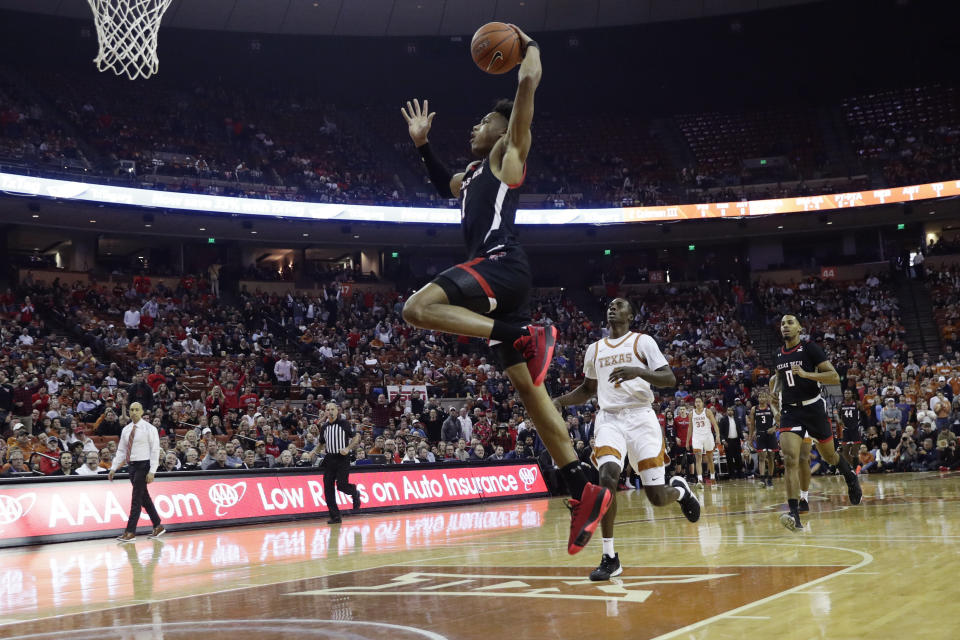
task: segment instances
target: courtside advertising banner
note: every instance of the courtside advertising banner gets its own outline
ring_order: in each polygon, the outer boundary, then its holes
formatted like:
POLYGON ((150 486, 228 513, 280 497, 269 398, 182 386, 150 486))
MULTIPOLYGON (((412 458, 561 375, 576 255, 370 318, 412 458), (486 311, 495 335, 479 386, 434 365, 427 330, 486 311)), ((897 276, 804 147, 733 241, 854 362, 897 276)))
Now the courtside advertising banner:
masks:
MULTIPOLYGON (((322 473, 306 471, 302 473, 242 474, 237 473, 159 477, 148 487, 163 524, 175 529, 321 516, 328 512, 323 487, 322 473)), ((119 533, 127 524, 132 487, 125 477, 114 481, 100 480, 33 482, 0 485, 0 547, 55 540, 93 538, 119 533)), ((549 494, 537 463, 504 464, 434 466, 404 465, 389 469, 351 472, 351 481, 357 485, 362 499, 362 510, 397 510, 444 504, 469 503, 518 497, 537 497, 549 494)), ((352 510, 352 497, 338 492, 336 501, 342 510, 352 510)), ((145 511, 140 518, 140 529, 145 532, 151 527, 145 511)))

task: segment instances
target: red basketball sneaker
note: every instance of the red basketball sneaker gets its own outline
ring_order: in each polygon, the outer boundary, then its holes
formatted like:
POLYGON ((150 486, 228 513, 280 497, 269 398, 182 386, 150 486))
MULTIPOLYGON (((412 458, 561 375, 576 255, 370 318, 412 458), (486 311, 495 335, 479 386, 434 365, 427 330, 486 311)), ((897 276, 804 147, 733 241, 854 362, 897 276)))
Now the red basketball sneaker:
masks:
POLYGON ((548 371, 553 356, 556 343, 557 333, 555 326, 544 327, 537 325, 529 325, 525 328, 530 333, 515 340, 513 345, 516 350, 522 353, 526 361, 532 379, 535 386, 541 386, 548 371))
POLYGON ((580 500, 571 499, 567 500, 567 505, 571 512, 571 527, 568 542, 568 553, 572 555, 577 553, 585 547, 611 504, 613 496, 607 488, 589 483, 585 487, 580 500))

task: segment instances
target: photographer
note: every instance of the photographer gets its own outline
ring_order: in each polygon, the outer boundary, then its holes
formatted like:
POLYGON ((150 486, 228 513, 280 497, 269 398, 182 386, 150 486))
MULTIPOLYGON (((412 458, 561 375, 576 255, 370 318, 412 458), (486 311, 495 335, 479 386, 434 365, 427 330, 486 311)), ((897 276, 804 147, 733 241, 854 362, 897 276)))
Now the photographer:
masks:
POLYGON ((895 463, 898 471, 913 471, 912 467, 917 461, 917 449, 916 444, 909 435, 904 434, 894 452, 895 456, 895 463))

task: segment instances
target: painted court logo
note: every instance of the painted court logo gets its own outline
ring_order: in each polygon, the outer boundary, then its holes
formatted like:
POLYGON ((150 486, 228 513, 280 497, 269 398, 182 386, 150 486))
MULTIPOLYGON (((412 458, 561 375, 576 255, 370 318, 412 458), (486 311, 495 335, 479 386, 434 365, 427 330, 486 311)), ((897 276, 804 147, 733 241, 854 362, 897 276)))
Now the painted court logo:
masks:
POLYGON ((0 526, 14 523, 31 510, 36 502, 36 493, 29 493, 16 498, 9 496, 0 494, 0 526))
POLYGON ((518 475, 520 480, 524 485, 526 491, 530 491, 532 486, 536 482, 537 476, 537 467, 523 467, 518 470, 518 475))
MULTIPOLYGON (((459 566, 382 567, 326 577, 322 583, 301 581, 284 595, 307 600, 310 612, 320 618, 335 617, 345 601, 349 603, 353 617, 362 620, 374 618, 385 610, 401 612, 412 609, 409 620, 422 622, 422 608, 466 607, 479 610, 491 601, 496 603, 498 616, 479 616, 470 623, 475 637, 503 637, 503 620, 527 619, 533 610, 544 619, 584 619, 583 628, 577 623, 558 631, 557 638, 596 637, 603 635, 582 631, 586 627, 603 629, 609 620, 615 621, 607 630, 617 630, 610 637, 623 637, 618 622, 625 619, 643 619, 643 625, 631 628, 630 640, 652 640, 706 619, 728 613, 843 570, 847 565, 806 567, 786 566, 632 566, 621 576, 608 581, 591 581, 588 567, 459 566), (669 606, 678 601, 697 602, 696 606, 669 606)), ((435 618, 430 630, 445 638, 462 638, 463 620, 453 616, 435 618)), ((295 612, 302 607, 290 605, 295 612)))
POLYGON ((208 491, 209 498, 216 507, 216 515, 221 517, 226 514, 220 510, 235 506, 245 496, 246 486, 246 482, 239 482, 232 485, 224 483, 217 483, 210 487, 208 491))

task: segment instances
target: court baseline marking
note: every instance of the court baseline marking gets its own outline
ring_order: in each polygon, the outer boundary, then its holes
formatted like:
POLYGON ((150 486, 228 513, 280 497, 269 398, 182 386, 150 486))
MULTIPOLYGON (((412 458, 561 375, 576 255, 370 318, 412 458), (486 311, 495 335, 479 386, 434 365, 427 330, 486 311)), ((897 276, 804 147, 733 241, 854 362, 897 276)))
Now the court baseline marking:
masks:
MULTIPOLYGON (((851 552, 860 556, 862 560, 857 564, 838 571, 750 603, 686 626, 656 637, 651 640, 665 640, 679 636, 726 618, 735 617, 743 611, 747 611, 754 607, 774 601, 784 596, 796 593, 802 593, 813 585, 818 585, 836 577, 853 572, 872 563, 874 559, 871 553, 853 549, 820 545, 791 545, 803 548, 817 548, 851 552)), ((815 591, 812 593, 826 593, 823 591, 815 591)))

